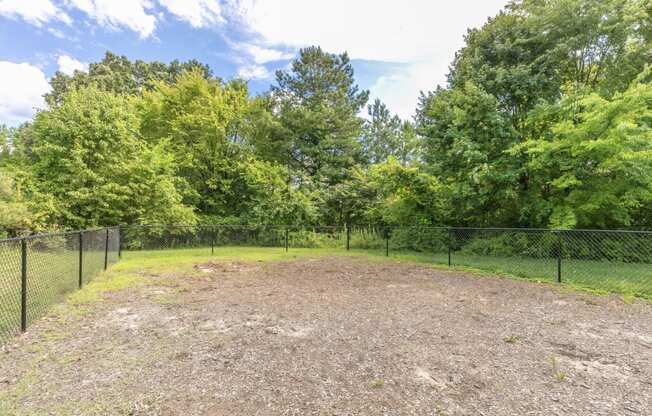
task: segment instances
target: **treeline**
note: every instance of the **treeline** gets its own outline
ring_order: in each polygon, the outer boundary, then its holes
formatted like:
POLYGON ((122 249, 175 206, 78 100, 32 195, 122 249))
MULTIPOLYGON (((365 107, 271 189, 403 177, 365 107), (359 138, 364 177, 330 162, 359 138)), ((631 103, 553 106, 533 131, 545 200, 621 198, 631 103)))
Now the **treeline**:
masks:
POLYGON ((12 236, 24 231, 140 223, 344 224, 355 223, 582 228, 652 228, 652 0, 526 0, 514 2, 479 29, 470 31, 450 68, 447 85, 422 95, 413 121, 405 121, 391 114, 381 101, 369 102, 369 93, 358 88, 347 54, 329 54, 316 47, 302 48, 290 69, 279 71, 268 93, 252 97, 244 81, 220 79, 205 65, 198 62, 146 63, 107 53, 103 60, 70 77, 59 72, 51 79, 52 91, 45 97, 48 105, 29 123, 14 129, 0 128, 0 232, 12 236))

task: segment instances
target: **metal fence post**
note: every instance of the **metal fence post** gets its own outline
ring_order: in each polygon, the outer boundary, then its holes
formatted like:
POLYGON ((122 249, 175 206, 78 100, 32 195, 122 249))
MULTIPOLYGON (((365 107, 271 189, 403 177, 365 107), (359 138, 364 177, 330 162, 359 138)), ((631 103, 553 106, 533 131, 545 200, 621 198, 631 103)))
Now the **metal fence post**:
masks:
POLYGON ((24 237, 21 241, 21 331, 25 333, 27 326, 27 245, 26 240, 24 237))
POLYGON ((562 282, 562 269, 561 271, 562 263, 561 265, 562 259, 562 238, 560 233, 556 231, 557 239, 557 282, 560 283, 562 282))
POLYGON ((212 228, 211 237, 211 255, 215 255, 214 254, 215 238, 216 230, 213 226, 212 228))
POLYGON ((452 250, 452 228, 450 227, 448 227, 448 238, 447 242, 448 254, 448 266, 450 267, 452 264, 451 258, 452 250))
POLYGON ((83 284, 83 231, 80 231, 79 234, 78 238, 79 246, 79 252, 78 281, 78 288, 81 289, 83 284))
POLYGON ((107 270, 108 266, 108 254, 109 234, 109 228, 106 229, 105 239, 104 268, 104 270, 107 270))
POLYGON ((350 237, 351 233, 350 230, 350 226, 347 222, 346 227, 346 250, 349 251, 350 249, 350 237))
POLYGON ((288 252, 289 248, 289 229, 287 226, 285 229, 285 251, 288 252))
POLYGON ((122 251, 122 240, 121 236, 122 232, 122 228, 119 224, 118 227, 118 258, 121 259, 122 251))
POLYGON ((389 228, 386 228, 385 231, 385 252, 387 258, 389 255, 389 241, 390 235, 389 228))

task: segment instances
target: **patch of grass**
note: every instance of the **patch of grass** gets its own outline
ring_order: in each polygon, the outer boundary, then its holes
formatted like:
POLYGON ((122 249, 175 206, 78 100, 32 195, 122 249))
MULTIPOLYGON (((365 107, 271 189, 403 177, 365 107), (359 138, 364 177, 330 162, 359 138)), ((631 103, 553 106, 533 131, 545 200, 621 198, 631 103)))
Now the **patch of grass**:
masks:
POLYGON ((636 298, 652 300, 652 268, 647 265, 626 264, 590 261, 567 260, 562 267, 564 279, 562 284, 556 283, 556 261, 548 259, 467 255, 459 253, 454 254, 452 267, 447 266, 447 253, 390 252, 390 256, 386 258, 384 250, 366 250, 352 249, 348 251, 341 248, 291 248, 288 253, 281 247, 224 246, 215 248, 215 254, 211 255, 210 248, 201 248, 149 251, 123 252, 123 260, 114 266, 115 270, 131 270, 135 268, 152 273, 158 273, 175 269, 186 274, 194 274, 193 266, 198 263, 213 261, 250 261, 265 262, 288 261, 305 258, 331 256, 363 257, 367 260, 380 262, 391 261, 425 264, 435 268, 468 272, 477 276, 490 277, 498 276, 547 284, 555 290, 572 292, 583 291, 597 295, 622 294, 626 303, 636 298))
POLYGON ((562 382, 566 380, 567 379, 567 375, 564 371, 559 368, 559 362, 556 356, 551 356, 550 360, 552 368, 553 376, 558 382, 562 382))
POLYGON ((101 300, 103 295, 107 293, 120 291, 125 289, 144 285, 147 281, 145 277, 134 274, 129 274, 114 272, 102 274, 96 279, 82 289, 71 294, 68 298, 68 303, 77 306, 95 302, 101 300))
POLYGON ((371 383, 371 387, 375 389, 380 389, 384 387, 385 385, 385 381, 382 379, 376 379, 371 383))
POLYGON ((504 338, 503 340, 505 343, 512 344, 518 343, 521 339, 521 337, 517 335, 511 335, 509 336, 504 338))
MULTIPOLYGON (((548 284, 556 290, 566 290, 570 292, 582 291, 597 295, 621 294, 625 303, 635 298, 652 301, 652 266, 648 264, 622 263, 602 261, 572 260, 566 259, 562 261, 562 284, 557 283, 557 268, 556 259, 542 258, 486 256, 453 253, 451 268, 447 264, 447 253, 391 252, 390 257, 404 261, 428 264, 439 269, 449 269, 472 273, 477 276, 495 277, 497 276, 548 284)), ((384 254, 377 251, 368 253, 379 256, 384 254)))
MULTIPOLYGON (((88 310, 87 305, 101 301, 105 294, 142 286, 149 282, 146 277, 133 273, 120 272, 109 269, 109 271, 101 273, 97 278, 87 284, 81 289, 71 293, 67 297, 65 302, 53 306, 49 313, 50 317, 57 319, 60 324, 57 328, 65 328, 65 324, 73 320, 79 319, 84 317, 88 310)), ((64 330, 51 329, 41 335, 44 341, 55 341, 66 337, 68 333, 64 330)))
POLYGON ((4 390, 0 390, 0 415, 7 416, 30 415, 35 413, 25 413, 22 409, 21 403, 30 396, 32 386, 36 384, 40 376, 40 371, 38 368, 38 362, 43 360, 45 357, 38 357, 34 362, 29 372, 20 376, 15 384, 4 390))

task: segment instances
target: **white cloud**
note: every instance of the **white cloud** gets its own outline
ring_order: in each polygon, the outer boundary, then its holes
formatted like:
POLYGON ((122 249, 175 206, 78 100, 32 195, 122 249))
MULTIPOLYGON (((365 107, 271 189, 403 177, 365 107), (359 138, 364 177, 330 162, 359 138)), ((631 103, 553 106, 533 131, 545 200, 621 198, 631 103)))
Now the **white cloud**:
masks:
POLYGON ((241 43, 233 45, 234 49, 244 52, 255 64, 262 64, 282 60, 290 59, 294 57, 294 53, 288 53, 281 50, 262 46, 251 43, 241 43))
POLYGON ((226 0, 228 5, 228 16, 262 46, 296 48, 311 45, 318 45, 329 52, 347 51, 352 59, 362 59, 406 64, 401 68, 378 79, 371 92, 388 103, 391 110, 403 115, 413 113, 420 89, 430 90, 443 81, 448 67, 454 56, 455 51, 463 45, 463 36, 468 28, 482 25, 488 17, 496 14, 509 0, 457 0, 453 2, 426 0, 412 0, 401 3, 394 0, 334 0, 324 1, 288 0, 226 0))
POLYGON ((0 123, 4 123, 12 126, 17 125, 32 118, 36 112, 36 108, 43 108, 45 104, 43 97, 44 94, 50 91, 50 86, 44 73, 37 67, 27 63, 16 63, 5 61, 0 61, 0 123))
POLYGON ((207 27, 224 23, 220 5, 217 0, 159 0, 159 3, 179 19, 187 22, 192 26, 196 28, 207 27))
POLYGON ((264 66, 260 65, 247 65, 239 68, 238 73, 238 77, 247 80, 258 80, 269 79, 272 75, 264 66))
POLYGON ((20 17, 29 23, 39 27, 48 22, 53 21, 60 21, 69 25, 72 21, 68 15, 57 7, 49 0, 0 0, 0 15, 12 18, 16 18, 20 17))
POLYGON ((110 29, 116 30, 125 27, 139 34, 141 38, 146 38, 153 34, 156 27, 156 17, 152 14, 148 13, 153 7, 152 1, 146 0, 68 0, 69 5, 82 11, 101 25, 110 29))
POLYGON ((54 36, 61 39, 65 39, 66 37, 63 31, 59 30, 60 29, 50 27, 50 28, 47 29, 49 33, 50 33, 54 36))
POLYGON ((404 119, 408 119, 414 115, 420 91, 429 91, 434 89, 438 85, 443 85, 447 82, 445 75, 448 68, 448 62, 443 60, 436 60, 432 61, 409 64, 386 75, 380 76, 370 88, 370 99, 380 98, 390 109, 404 119))
POLYGON ((69 56, 65 55, 59 55, 57 61, 58 66, 58 70, 68 75, 73 75, 75 70, 82 71, 88 71, 88 64, 75 59, 69 56))

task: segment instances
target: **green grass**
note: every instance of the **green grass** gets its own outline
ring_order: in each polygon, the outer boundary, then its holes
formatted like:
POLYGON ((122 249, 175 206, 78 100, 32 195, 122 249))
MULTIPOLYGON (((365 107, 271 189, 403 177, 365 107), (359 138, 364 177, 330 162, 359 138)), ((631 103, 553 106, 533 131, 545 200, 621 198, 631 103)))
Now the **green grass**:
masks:
MULTIPOLYGON (((64 300, 68 294, 78 289, 79 281, 79 252, 75 250, 61 249, 56 251, 44 251, 28 250, 27 265, 27 321, 28 325, 48 312, 51 306, 64 300)), ((21 317, 21 279, 20 250, 16 247, 10 251, 5 249, 0 258, 0 343, 20 331, 21 317)), ((99 251, 85 251, 82 266, 83 273, 82 278, 83 284, 87 284, 91 279, 103 270, 104 264, 104 250, 99 251)))
MULTIPOLYGON (((291 248, 288 253, 283 248, 273 247, 227 246, 216 248, 213 256, 209 248, 199 248, 152 251, 125 251, 121 261, 111 267, 113 281, 103 279, 96 285, 90 285, 88 290, 76 291, 78 284, 78 253, 73 251, 65 251, 54 253, 33 253, 28 260, 28 321, 30 322, 46 313, 52 305, 61 301, 71 292, 71 302, 83 303, 97 300, 104 291, 127 287, 140 278, 132 272, 137 269, 141 273, 193 273, 193 265, 214 260, 269 262, 282 261, 321 256, 342 256, 363 257, 369 260, 386 261, 384 246, 366 250, 354 249, 347 251, 341 248, 291 248)), ((616 293, 624 295, 626 300, 635 297, 652 300, 652 265, 645 264, 568 260, 564 259, 562 263, 562 288, 586 290, 597 293, 616 293)), ((478 274, 489 274, 552 283, 557 279, 557 259, 544 259, 471 255, 454 252, 452 256, 453 269, 467 271, 478 274)), ((0 343, 20 330, 20 268, 11 253, 6 253, 0 260, 0 343)), ((434 253, 400 252, 390 249, 390 258, 395 261, 417 262, 447 269, 448 253, 434 253)), ((103 252, 88 252, 84 258, 84 286, 103 269, 103 252)))
POLYGON ((228 247, 216 247, 214 255, 211 255, 210 248, 200 248, 169 250, 135 251, 123 252, 122 260, 111 268, 115 270, 131 270, 135 267, 147 272, 156 273, 176 268, 181 271, 189 271, 197 263, 217 260, 266 262, 287 261, 296 259, 320 256, 350 256, 354 257, 365 256, 377 257, 370 253, 360 250, 346 251, 342 249, 318 248, 294 248, 286 252, 284 248, 272 247, 226 246, 228 247))
MULTIPOLYGON (((139 251, 123 253, 123 261, 114 267, 131 267, 131 261, 137 261, 141 266, 154 272, 163 270, 172 265, 190 267, 199 261, 208 261, 212 258, 249 261, 278 261, 317 256, 361 256, 379 260, 385 258, 384 249, 365 250, 355 249, 348 251, 335 248, 322 249, 308 248, 291 248, 287 254, 283 248, 262 248, 241 246, 243 247, 219 247, 215 249, 215 256, 210 257, 210 249, 202 248, 174 250, 174 256, 170 256, 170 251, 139 251)), ((603 262, 563 259, 562 264, 562 286, 574 289, 586 290, 598 293, 616 293, 628 296, 652 299, 652 265, 646 264, 603 262)), ((452 253, 452 264, 454 269, 484 274, 490 273, 508 277, 524 278, 532 281, 556 283, 557 279, 557 260, 516 257, 503 257, 468 255, 457 253, 452 253)), ((390 259, 431 264, 438 267, 447 267, 448 253, 438 253, 394 252, 390 251, 390 259)))
MULTIPOLYGON (((633 297, 652 299, 652 264, 561 259, 561 276, 564 286, 603 294, 610 293, 615 293, 633 297)), ((557 282, 557 258, 538 258, 485 256, 464 254, 455 252, 452 255, 452 268, 476 272, 493 273, 504 276, 522 278, 539 282, 557 282)), ((412 261, 447 265, 448 259, 447 253, 427 254, 423 253, 404 252, 392 254, 392 257, 412 261)))

